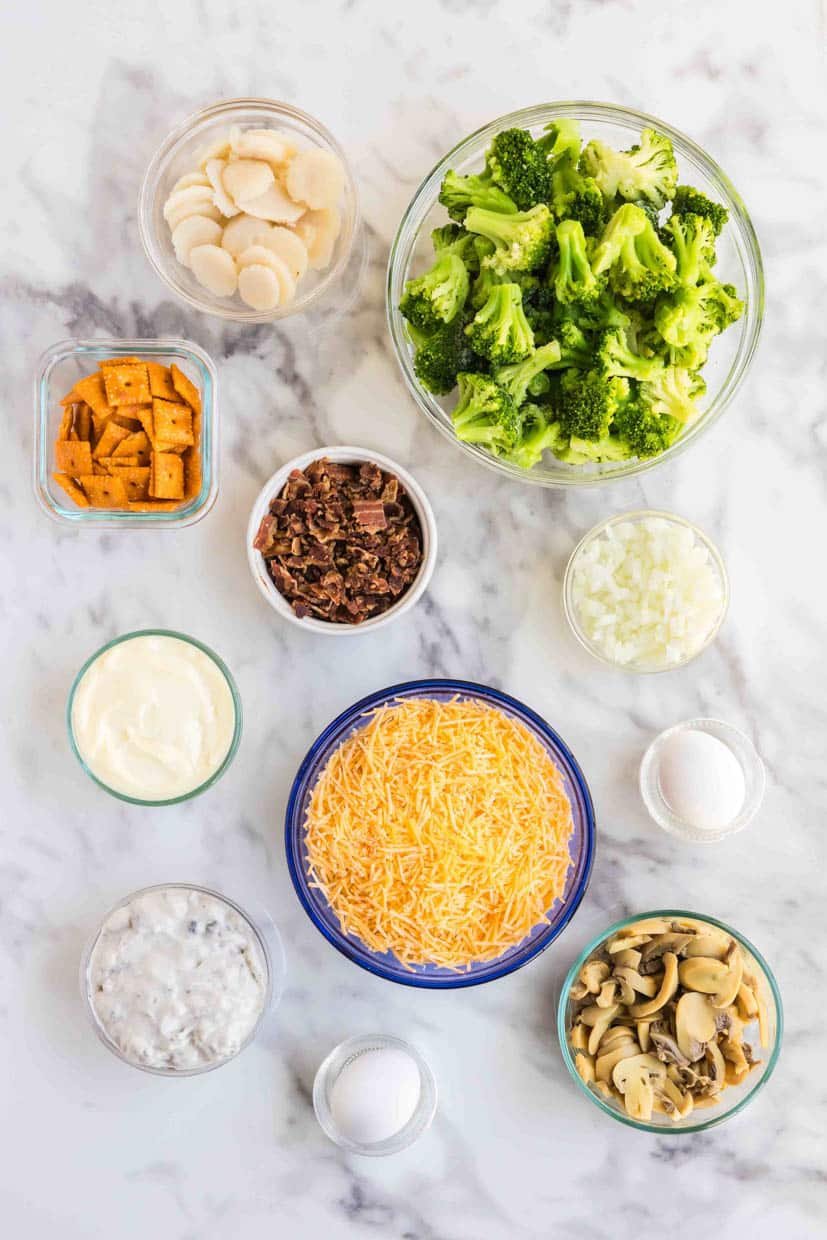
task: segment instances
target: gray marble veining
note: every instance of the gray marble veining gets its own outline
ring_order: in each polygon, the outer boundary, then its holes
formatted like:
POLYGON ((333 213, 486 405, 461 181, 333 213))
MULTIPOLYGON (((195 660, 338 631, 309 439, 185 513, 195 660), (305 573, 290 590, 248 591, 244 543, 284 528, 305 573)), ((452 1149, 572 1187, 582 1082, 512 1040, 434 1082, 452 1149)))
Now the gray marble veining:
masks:
POLYGON ((0 1075, 5 1154, 0 1162, 2 1232, 25 1240, 158 1237, 162 1240, 361 1240, 622 1240, 705 1232, 804 1240, 827 1233, 824 1042, 825 698, 823 541, 827 506, 824 16, 814 0, 647 5, 644 1, 424 0, 407 7, 357 0, 294 6, 190 0, 174 3, 32 0, 6 15, 0 52, 4 153, 0 326, 4 446, 0 459, 0 618, 3 640, 0 849, 0 1075), (515 486, 470 466, 418 416, 398 376, 383 322, 384 267, 393 231, 415 186, 446 148, 491 117, 540 99, 609 99, 662 115, 711 150, 744 194, 764 247, 768 293, 764 338, 748 381, 722 423, 678 462, 623 485, 568 495, 515 486), (544 713, 569 740, 591 781, 601 824, 598 857, 587 900, 563 940, 521 973, 482 989, 435 995, 389 986, 347 964, 312 928, 291 894, 280 830, 290 778, 311 739, 339 708, 380 685, 426 673, 474 677, 506 688, 544 713), (240 93, 288 98, 329 123, 353 160, 362 196, 368 259, 349 310, 317 334, 306 321, 240 331, 171 302, 141 253, 134 207, 144 167, 166 130, 199 105, 240 93), (571 1087, 552 1033, 557 990, 574 952, 615 915, 674 902, 732 920, 768 955, 786 999, 786 1046, 772 1085, 731 1125, 691 1137, 645 1137, 608 1122, 571 1087), (61 337, 139 335, 187 336, 207 348, 220 366, 223 426, 221 495, 211 516, 195 528, 161 537, 67 532, 45 520, 31 496, 31 380, 39 351, 61 337), (85 1023, 75 979, 82 943, 109 904, 141 884, 179 878, 216 883, 240 900, 264 903, 279 924, 288 949, 288 989, 262 1040, 220 1073, 174 1083, 132 1073, 102 1050, 85 1023), (262 482, 284 458, 338 440, 376 447, 411 467, 433 499, 442 539, 432 590, 406 621, 343 646, 293 631, 267 610, 249 580, 243 541, 249 507, 262 482), (145 812, 109 799, 84 778, 67 748, 63 715, 67 688, 82 659, 115 633, 150 624, 184 629, 220 650, 237 676, 248 720, 238 760, 212 793, 184 807, 145 812), (665 677, 631 679, 593 664, 564 630, 559 579, 573 542, 603 514, 643 504, 670 506, 711 531, 732 573, 733 607, 718 643, 695 665, 665 677), (765 806, 748 831, 710 850, 692 850, 656 831, 636 794, 636 763, 659 729, 693 714, 717 714, 751 733, 771 774, 765 806), (379 1163, 343 1157, 316 1127, 309 1096, 316 1064, 341 1037, 380 1028, 412 1038, 429 1058, 440 1083, 440 1111, 432 1131, 405 1155, 379 1163))

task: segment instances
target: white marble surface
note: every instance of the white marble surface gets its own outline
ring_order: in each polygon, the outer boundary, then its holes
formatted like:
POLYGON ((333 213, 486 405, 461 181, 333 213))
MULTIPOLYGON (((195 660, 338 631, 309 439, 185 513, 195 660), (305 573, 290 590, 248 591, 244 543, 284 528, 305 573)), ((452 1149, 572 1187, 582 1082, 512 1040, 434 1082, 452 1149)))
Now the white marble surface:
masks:
POLYGON ((0 622, 3 636, 0 1073, 0 1231, 20 1239, 211 1240, 513 1240, 620 1240, 706 1233, 803 1240, 827 1229, 824 1056, 824 604, 827 436, 823 21, 815 0, 651 5, 643 0, 321 4, 29 0, 7 8, 0 56, 3 111, 2 401, 0 622), (712 150, 743 192, 763 243, 769 287, 765 335, 751 376, 724 421, 675 465, 607 490, 566 495, 508 484, 470 466, 420 418, 402 389, 383 324, 383 274, 389 240, 411 192, 445 148, 492 116, 537 100, 586 96, 624 102, 664 116, 712 150), (516 976, 477 990, 432 995, 386 985, 345 962, 312 928, 294 898, 283 859, 281 823, 289 780, 308 744, 335 711, 376 686, 429 673, 487 680, 527 699, 568 737, 591 781, 600 817, 599 857, 583 908, 559 944, 516 976), (372 259, 353 314, 315 348, 302 324, 239 331, 172 303, 140 252, 134 209, 141 172, 163 133, 197 106, 238 93, 287 98, 322 117, 352 154, 362 193, 372 259), (783 988, 789 1029, 772 1086, 731 1125, 689 1138, 640 1136, 606 1120, 570 1084, 551 1029, 557 989, 575 950, 614 915, 673 902, 731 919, 767 953, 783 988), (32 371, 41 349, 65 336, 172 335, 200 341, 221 367, 223 431, 221 496, 211 516, 195 529, 161 537, 66 533, 37 511, 30 488, 32 371), (143 1076, 120 1065, 91 1036, 77 993, 76 971, 83 940, 108 905, 142 883, 197 879, 266 905, 281 926, 289 958, 288 991, 265 1039, 218 1073, 177 1083, 143 1076), (242 537, 258 487, 280 461, 315 444, 355 441, 399 457, 430 491, 441 528, 441 559, 428 597, 405 622, 352 642, 313 640, 277 621, 249 582, 242 537), (62 711, 73 673, 91 650, 119 632, 152 624, 188 630, 218 649, 234 669, 245 703, 247 726, 237 762, 213 792, 183 808, 144 812, 109 799, 82 775, 67 747, 62 711), (732 573, 733 607, 718 644, 694 666, 666 677, 632 680, 588 661, 564 630, 559 601, 560 575, 573 541, 601 515, 643 503, 675 507, 717 536, 732 573), (647 821, 635 787, 636 765, 649 738, 664 726, 696 714, 715 714, 750 731, 771 773, 766 805, 749 831, 707 852, 681 846, 647 821), (407 1154, 380 1163, 341 1156, 316 1127, 309 1099, 315 1065, 341 1037, 378 1028, 411 1037, 432 1061, 442 1099, 434 1129, 407 1154))

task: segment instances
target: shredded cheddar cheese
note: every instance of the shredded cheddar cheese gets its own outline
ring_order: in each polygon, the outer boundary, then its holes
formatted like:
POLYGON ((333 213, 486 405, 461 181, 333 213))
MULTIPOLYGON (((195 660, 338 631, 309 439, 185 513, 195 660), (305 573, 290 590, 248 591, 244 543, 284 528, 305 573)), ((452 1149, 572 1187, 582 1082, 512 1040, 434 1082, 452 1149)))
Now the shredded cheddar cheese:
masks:
POLYGON ((312 792, 305 823, 311 883, 320 890, 340 920, 342 930, 378 953, 390 952, 407 967, 429 963, 457 970, 494 958, 517 944, 542 921, 563 893, 570 860, 568 845, 573 829, 571 810, 561 775, 545 748, 524 725, 497 709, 475 701, 412 699, 383 707, 332 754, 312 792))

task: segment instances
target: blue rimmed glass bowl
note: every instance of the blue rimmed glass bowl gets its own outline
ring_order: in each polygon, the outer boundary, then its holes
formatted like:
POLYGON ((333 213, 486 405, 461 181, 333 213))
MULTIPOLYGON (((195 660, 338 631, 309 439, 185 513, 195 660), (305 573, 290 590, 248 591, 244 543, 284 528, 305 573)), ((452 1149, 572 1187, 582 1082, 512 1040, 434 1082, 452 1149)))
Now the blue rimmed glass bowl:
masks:
POLYGON ((355 703, 331 722, 313 743, 296 774, 287 806, 285 830, 287 863, 298 898, 314 925, 337 950, 364 969, 384 979, 419 988, 446 989, 477 985, 497 979, 522 967, 551 944, 571 921, 587 889, 593 864, 595 841, 595 818, 592 800, 584 775, 569 748, 544 719, 516 699, 487 686, 459 680, 437 679, 406 682, 376 692, 355 703), (571 861, 563 895, 548 911, 549 922, 538 924, 525 939, 495 959, 477 964, 461 972, 434 965, 404 966, 392 953, 377 954, 358 939, 343 932, 338 918, 319 890, 311 886, 304 828, 307 810, 314 786, 333 752, 358 729, 366 725, 375 709, 416 697, 445 702, 457 697, 473 700, 498 709, 527 727, 549 753, 562 776, 571 807, 574 827, 569 846, 571 861))

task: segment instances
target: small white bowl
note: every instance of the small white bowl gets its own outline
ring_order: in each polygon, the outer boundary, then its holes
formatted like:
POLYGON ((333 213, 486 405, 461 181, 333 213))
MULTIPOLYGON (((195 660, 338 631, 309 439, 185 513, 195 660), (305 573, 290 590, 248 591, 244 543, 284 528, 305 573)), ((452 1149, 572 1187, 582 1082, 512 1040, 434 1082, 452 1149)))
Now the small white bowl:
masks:
POLYGON ((329 446, 312 450, 294 458, 275 472, 262 488, 253 506, 247 530, 247 556, 253 579, 264 598, 279 615, 305 630, 326 635, 356 635, 380 628, 398 618, 415 605, 428 586, 436 563, 438 542, 436 521, 429 500, 412 475, 391 459, 376 452, 353 446, 329 446), (311 617, 300 618, 276 587, 267 571, 265 558, 252 545, 272 500, 279 496, 291 472, 304 469, 313 462, 324 457, 337 464, 372 463, 397 477, 404 487, 416 512, 421 527, 423 555, 418 574, 409 588, 389 610, 359 624, 336 623, 311 617))

